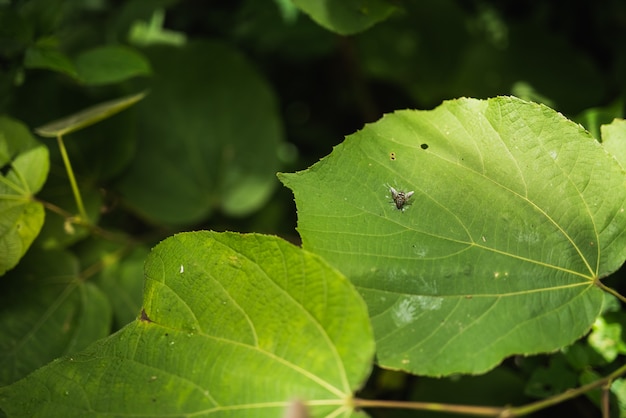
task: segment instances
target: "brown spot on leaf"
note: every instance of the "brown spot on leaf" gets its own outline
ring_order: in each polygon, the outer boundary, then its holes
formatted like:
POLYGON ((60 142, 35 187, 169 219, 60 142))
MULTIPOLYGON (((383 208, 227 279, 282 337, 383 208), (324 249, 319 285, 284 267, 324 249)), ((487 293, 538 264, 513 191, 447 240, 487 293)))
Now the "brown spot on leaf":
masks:
POLYGON ((142 308, 140 319, 141 321, 150 322, 150 323, 153 322, 148 316, 144 309, 142 308))

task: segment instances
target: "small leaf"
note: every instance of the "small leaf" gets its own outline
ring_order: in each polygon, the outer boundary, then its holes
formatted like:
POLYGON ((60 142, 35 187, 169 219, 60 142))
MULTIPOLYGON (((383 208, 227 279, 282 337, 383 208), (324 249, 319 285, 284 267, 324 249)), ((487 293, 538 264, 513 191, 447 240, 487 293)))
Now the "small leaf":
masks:
POLYGON ((609 322, 606 318, 601 317, 596 320, 589 335, 588 340, 589 345, 609 363, 615 360, 619 354, 626 354, 626 344, 623 339, 623 330, 622 323, 624 323, 624 315, 620 315, 621 321, 613 321, 609 322))
POLYGON ((383 0, 365 0, 356 2, 352 1, 316 0, 294 0, 293 3, 311 17, 316 22, 327 29, 343 35, 348 35, 360 32, 385 19, 395 10, 395 7, 388 2, 383 0))
POLYGON ((579 123, 583 126, 597 139, 601 139, 601 130, 603 125, 610 125, 613 120, 620 117, 624 114, 624 106, 621 99, 603 107, 598 107, 586 109, 574 118, 573 119, 574 121, 579 123))
POLYGON ((151 416, 246 416, 279 417, 296 400, 303 402, 312 416, 364 416, 352 411, 351 398, 370 372, 374 348, 366 307, 349 281, 318 257, 275 237, 226 233, 194 232, 175 235, 156 246, 146 261, 144 300, 141 317, 115 334, 94 344, 83 352, 54 362, 11 386, 0 388, 0 407, 9 416, 51 416, 77 417, 134 415, 151 416))
POLYGON ((136 94, 105 102, 86 109, 64 118, 47 124, 36 129, 35 132, 44 137, 54 137, 63 136, 69 133, 74 132, 94 124, 115 114, 131 106, 145 97, 147 93, 143 92, 136 94))
POLYGON ((549 108, 510 97, 501 97, 488 100, 461 99, 448 102, 431 111, 398 111, 350 136, 327 157, 304 172, 279 176, 294 192, 298 210, 298 227, 305 249, 319 254, 349 277, 367 302, 377 341, 377 358, 382 366, 428 375, 485 372, 510 355, 552 351, 569 344, 586 333, 602 310, 603 294, 595 282, 619 269, 626 256, 626 180, 623 169, 580 127, 549 108), (390 189, 414 193, 401 211, 392 200, 390 189))
POLYGON ((44 212, 42 204, 33 200, 33 195, 39 191, 46 180, 49 168, 49 157, 47 148, 34 139, 24 124, 4 116, 0 116, 0 276, 15 266, 26 252, 40 231, 44 221, 44 212))
POLYGON ((617 409, 620 411, 620 415, 623 417, 626 410, 626 379, 619 378, 612 382, 611 389, 611 393, 615 396, 616 400, 615 399, 617 409))
POLYGON ((77 77, 76 69, 70 60, 62 52, 57 49, 46 46, 41 46, 37 45, 27 49, 24 60, 24 66, 27 68, 41 68, 56 71, 73 77, 77 77))
POLYGON ((82 53, 76 59, 75 63, 79 78, 86 84, 93 85, 111 84, 123 81, 139 75, 147 75, 151 73, 150 65, 147 59, 138 52, 130 48, 119 45, 110 45, 92 49, 82 53))

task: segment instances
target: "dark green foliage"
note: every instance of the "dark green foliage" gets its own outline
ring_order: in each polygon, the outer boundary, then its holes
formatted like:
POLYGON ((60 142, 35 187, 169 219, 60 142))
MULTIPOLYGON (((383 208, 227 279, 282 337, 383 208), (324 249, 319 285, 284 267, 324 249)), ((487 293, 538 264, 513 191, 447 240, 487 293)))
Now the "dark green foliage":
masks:
POLYGON ((412 416, 387 404, 369 404, 362 399, 446 403, 442 405, 411 404, 434 414, 452 404, 488 406, 485 415, 534 413, 538 416, 626 416, 624 284, 619 270, 626 257, 626 123, 623 119, 626 96, 626 5, 623 1, 569 2, 350 0, 126 1, 0 0, 0 416, 154 415, 279 416, 292 401, 310 402, 312 416, 412 416), (189 230, 262 232, 282 237, 189 230), (531 404, 540 399, 554 399, 551 409, 531 404), (581 396, 566 400, 568 391, 582 387, 581 396), (390 189, 409 197, 399 205, 390 189))

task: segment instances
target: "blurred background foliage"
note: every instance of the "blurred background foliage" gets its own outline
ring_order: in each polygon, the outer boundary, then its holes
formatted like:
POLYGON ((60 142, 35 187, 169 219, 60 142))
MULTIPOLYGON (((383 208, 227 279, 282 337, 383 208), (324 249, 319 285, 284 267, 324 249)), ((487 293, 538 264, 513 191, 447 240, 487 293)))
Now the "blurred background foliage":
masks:
POLYGON ((288 192, 279 189, 271 171, 303 169, 325 155, 348 134, 388 112, 404 108, 430 109, 446 99, 464 96, 480 98, 510 94, 548 104, 572 118, 579 116, 593 128, 623 114, 626 66, 626 4, 617 0, 598 3, 425 0, 389 3, 394 11, 383 21, 350 36, 340 36, 318 25, 288 1, 111 1, 4 1, 0 14, 0 110, 35 127, 102 100, 148 87, 153 93, 136 112, 144 115, 124 114, 75 136, 68 144, 81 180, 104 190, 107 198, 128 203, 135 227, 138 220, 177 229, 195 226, 292 234, 295 218, 288 192), (168 161, 186 139, 196 143, 171 167, 162 166, 156 154, 167 156, 168 161), (210 170, 191 166, 192 155, 199 150, 210 170), (249 120, 256 117, 267 123, 250 128, 256 133, 232 130, 252 125, 249 120), (159 177, 175 177, 180 170, 189 172, 178 179, 160 182, 159 177), (233 143, 245 151, 233 154, 233 143))
MULTIPOLYGON (((279 185, 274 173, 304 169, 326 155, 349 134, 389 112, 404 108, 431 109, 447 99, 465 96, 483 98, 507 94, 547 104, 579 122, 598 137, 601 125, 623 115, 626 89, 626 3, 621 0, 584 1, 408 0, 362 2, 361 13, 375 17, 348 27, 316 17, 314 2, 278 0, 128 0, 0 0, 0 112, 21 121, 31 129, 111 98, 148 90, 148 97, 133 108, 65 138, 91 221, 110 231, 122 233, 134 245, 129 249, 91 236, 86 229, 69 227, 62 211, 48 211, 44 228, 27 257, 43 251, 63 251, 61 256, 44 256, 84 279, 89 278, 119 306, 113 307, 113 329, 131 320, 141 295, 141 264, 150 245, 178 231, 196 229, 248 231, 277 234, 297 243, 295 207, 291 193, 279 185)), ((378 397, 441 400, 439 394, 465 394, 456 402, 507 404, 543 396, 580 384, 583 374, 611 363, 582 341, 563 354, 515 360, 469 384, 464 378, 434 381, 378 370, 364 393, 378 397), (494 399, 471 395, 478 386, 494 399)), ((77 212, 55 142, 40 138, 51 150, 51 170, 39 198, 71 214, 77 212)), ((600 341, 626 321, 618 306, 593 332, 600 341)), ((578 399, 562 410, 592 416, 597 412, 588 400, 578 399)), ((25 275, 31 278, 34 262, 9 274, 4 285, 25 275)), ((54 301, 59 292, 48 289, 36 297, 54 301)), ((17 299, 26 289, 10 288, 17 299)), ((111 327, 109 320, 99 323, 98 330, 111 327)))

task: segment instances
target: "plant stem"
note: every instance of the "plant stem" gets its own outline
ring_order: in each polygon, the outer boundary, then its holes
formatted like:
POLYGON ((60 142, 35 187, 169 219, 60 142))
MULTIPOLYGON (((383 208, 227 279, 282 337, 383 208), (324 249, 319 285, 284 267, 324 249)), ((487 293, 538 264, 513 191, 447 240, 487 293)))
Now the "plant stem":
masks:
POLYGON ((367 407, 386 408, 395 408, 404 409, 423 410, 481 416, 500 416, 508 409, 504 407, 496 407, 450 404, 445 404, 430 402, 393 401, 377 400, 354 399, 352 404, 356 407, 367 408, 367 407))
POLYGON ((615 290, 605 285, 599 280, 596 280, 596 285, 601 289, 608 293, 609 293, 616 297, 621 301, 626 303, 626 297, 625 297, 615 290))
POLYGON ((510 408, 511 416, 525 415, 576 397, 581 395, 593 389, 606 385, 610 385, 614 379, 626 373, 626 364, 609 375, 605 377, 575 389, 568 390, 565 392, 546 399, 523 406, 510 408))
POLYGON ((525 405, 516 407, 498 407, 436 403, 432 402, 390 401, 381 400, 353 399, 353 406, 364 408, 391 408, 436 411, 478 416, 507 417, 513 417, 527 415, 576 397, 581 395, 591 390, 604 386, 609 390, 612 381, 618 377, 626 374, 626 364, 609 375, 588 384, 542 400, 525 405))
POLYGON ((89 222, 87 214, 85 210, 81 195, 71 165, 63 140, 61 135, 57 135, 57 140, 61 154, 67 173, 69 179, 76 203, 80 218, 83 222, 87 223, 89 222))
POLYGON ((66 219, 65 220, 86 228, 95 234, 98 235, 107 240, 120 243, 136 242, 136 240, 122 234, 108 231, 94 224, 84 221, 81 219, 76 219, 72 214, 57 206, 49 202, 41 200, 36 200, 40 203, 47 209, 56 214, 66 219))

